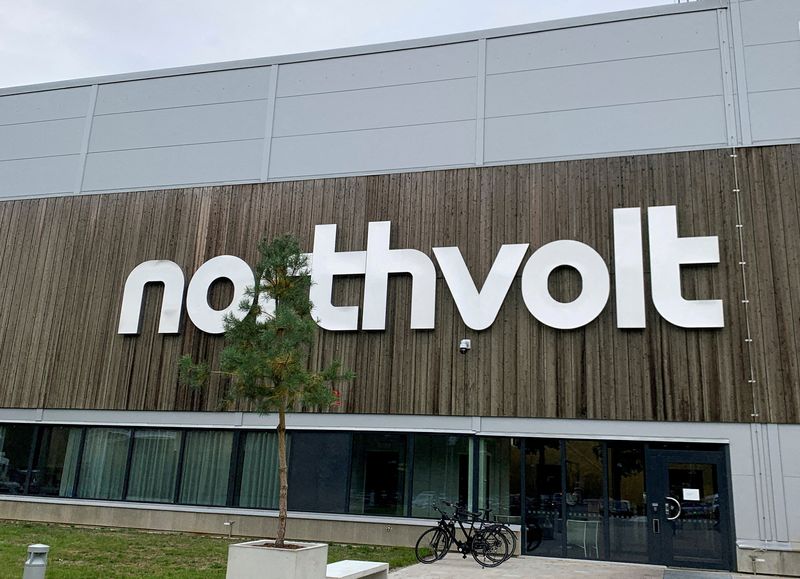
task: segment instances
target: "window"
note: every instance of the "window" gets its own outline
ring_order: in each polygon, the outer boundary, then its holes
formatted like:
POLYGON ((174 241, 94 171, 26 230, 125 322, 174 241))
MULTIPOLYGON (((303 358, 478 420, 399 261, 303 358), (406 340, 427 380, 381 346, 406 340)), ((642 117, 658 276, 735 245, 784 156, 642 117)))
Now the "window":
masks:
POLYGON ((316 512, 343 513, 347 510, 347 492, 350 469, 352 434, 342 432, 330 433, 322 432, 291 432, 291 449, 289 465, 289 489, 288 503, 291 510, 316 512))
POLYGON ((648 562, 648 526, 645 496, 645 468, 644 447, 642 443, 614 442, 608 444, 609 527, 611 559, 634 562, 648 562))
POLYGON ((529 554, 536 555, 561 557, 563 540, 561 452, 559 440, 527 439, 525 458, 525 498, 526 520, 524 551, 529 554))
POLYGON ((82 429, 75 427, 47 426, 40 429, 40 435, 34 459, 29 486, 29 494, 44 496, 51 496, 72 497, 73 493, 82 429))
POLYGON ((30 425, 0 425, 0 494, 21 494, 25 492, 30 454, 33 442, 34 426, 30 425))
POLYGON ((567 557, 598 559, 603 558, 603 508, 604 503, 603 480, 603 446, 600 442, 571 440, 566 442, 566 479, 565 498, 567 515, 566 526, 567 557))
POLYGON ((358 433, 353 435, 353 444, 349 512, 356 514, 369 514, 395 516, 404 516, 406 512, 406 461, 407 437, 403 434, 358 433))
POLYGON ((520 520, 520 441, 516 439, 498 437, 480 439, 479 470, 479 509, 488 508, 492 510, 491 517, 502 522, 519 524, 520 520))
POLYGON ((136 430, 134 437, 134 443, 127 495, 127 500, 138 501, 170 502, 174 500, 177 469, 180 451, 181 437, 180 432, 167 430, 146 430, 136 430))
POLYGON ((241 467, 239 475, 239 506, 244 507, 271 509, 277 509, 279 500, 279 471, 278 436, 276 432, 248 432, 245 436, 241 467))
POLYGON ((127 464, 128 448, 132 432, 128 429, 116 428, 89 428, 86 433, 82 455, 78 483, 78 496, 82 498, 108 499, 117 500, 123 499, 123 490, 127 464))
POLYGON ((180 502, 185 504, 225 506, 227 501, 233 439, 233 431, 191 431, 186 434, 185 451, 180 490, 180 502))
POLYGON ((441 508, 441 500, 471 506, 470 490, 472 479, 472 460, 470 456, 470 438, 462 435, 421 435, 414 436, 413 479, 412 516, 437 518, 438 514, 431 506, 436 505, 441 508))

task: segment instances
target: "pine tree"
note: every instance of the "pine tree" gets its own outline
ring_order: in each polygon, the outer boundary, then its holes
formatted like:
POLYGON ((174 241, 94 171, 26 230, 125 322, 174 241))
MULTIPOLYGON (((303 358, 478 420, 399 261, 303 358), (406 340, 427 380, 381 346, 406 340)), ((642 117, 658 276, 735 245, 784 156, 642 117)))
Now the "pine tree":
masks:
POLYGON ((307 256, 301 252, 298 241, 288 234, 270 241, 262 240, 259 245, 260 258, 255 271, 255 286, 247 289, 247 295, 239 307, 244 316, 228 315, 225 320, 225 348, 221 356, 219 371, 211 371, 207 364, 193 362, 190 356, 182 357, 180 363, 181 381, 193 387, 203 387, 211 374, 219 374, 228 378, 230 385, 224 402, 244 401, 258 413, 278 412, 279 420, 277 429, 279 457, 279 521, 275 546, 283 548, 286 531, 288 494, 288 478, 286 432, 286 412, 298 409, 326 409, 339 405, 339 392, 334 388, 338 382, 354 379, 352 372, 342 370, 340 362, 334 361, 326 368, 317 371, 309 370, 311 350, 316 331, 309 294, 311 284, 307 256), (274 311, 267 305, 274 303, 274 311))

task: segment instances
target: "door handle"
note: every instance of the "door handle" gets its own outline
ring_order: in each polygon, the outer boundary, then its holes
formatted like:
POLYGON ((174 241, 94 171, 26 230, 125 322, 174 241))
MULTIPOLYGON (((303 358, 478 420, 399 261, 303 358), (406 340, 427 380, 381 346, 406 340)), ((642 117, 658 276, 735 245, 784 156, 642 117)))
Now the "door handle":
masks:
POLYGON ((653 527, 653 533, 656 534, 660 534, 660 519, 658 518, 654 518, 652 519, 653 527))

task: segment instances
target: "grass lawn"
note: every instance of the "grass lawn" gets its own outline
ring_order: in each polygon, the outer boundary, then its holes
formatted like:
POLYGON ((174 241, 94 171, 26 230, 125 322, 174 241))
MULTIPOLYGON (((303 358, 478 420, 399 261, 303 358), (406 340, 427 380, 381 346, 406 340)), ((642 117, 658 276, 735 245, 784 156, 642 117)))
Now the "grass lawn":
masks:
MULTIPOLYGON (((51 546, 47 574, 47 579, 128 578, 148 577, 171 578, 224 578, 228 544, 241 539, 229 540, 225 537, 174 533, 165 533, 106 528, 93 528, 0 520, 0 578, 21 578, 28 545, 39 542, 51 546)), ((331 544, 329 550, 328 563, 345 559, 368 560, 389 562, 392 569, 416 563, 413 550, 409 548, 331 544)))

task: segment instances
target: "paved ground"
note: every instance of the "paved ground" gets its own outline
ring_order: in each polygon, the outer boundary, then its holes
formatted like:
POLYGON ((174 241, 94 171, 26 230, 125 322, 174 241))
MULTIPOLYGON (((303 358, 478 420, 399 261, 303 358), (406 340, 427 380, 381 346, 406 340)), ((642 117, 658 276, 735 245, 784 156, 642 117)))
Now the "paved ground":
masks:
POLYGON ((482 569, 470 556, 466 560, 451 552, 445 559, 432 564, 426 565, 420 564, 394 571, 390 575, 391 579, 498 579, 541 578, 586 577, 629 579, 720 579, 754 577, 750 575, 696 571, 684 571, 655 566, 571 560, 537 557, 515 557, 493 569, 482 569))

